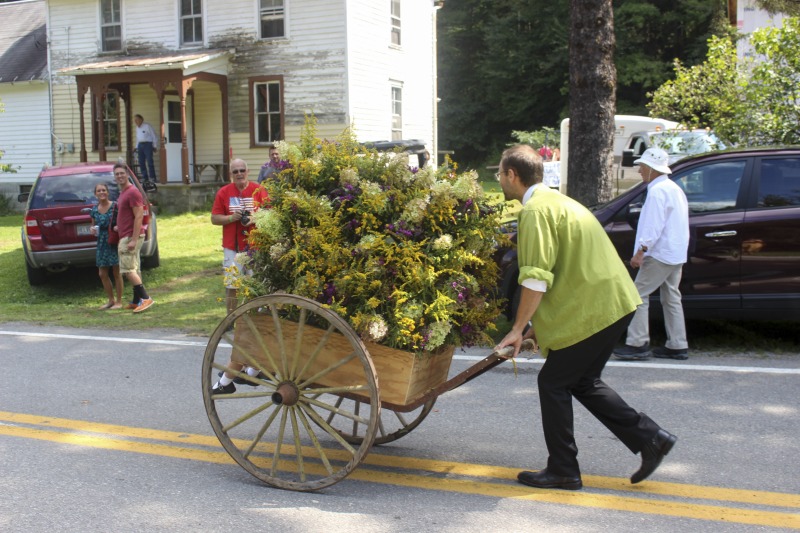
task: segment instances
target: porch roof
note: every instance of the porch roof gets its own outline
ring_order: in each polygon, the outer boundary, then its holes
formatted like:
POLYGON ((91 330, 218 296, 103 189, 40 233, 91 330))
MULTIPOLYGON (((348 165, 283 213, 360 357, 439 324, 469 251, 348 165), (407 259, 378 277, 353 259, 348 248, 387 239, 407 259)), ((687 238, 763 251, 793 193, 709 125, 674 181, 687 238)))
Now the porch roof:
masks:
POLYGON ((226 74, 229 58, 236 50, 207 50, 159 55, 135 56, 126 56, 110 58, 108 60, 95 62, 59 69, 56 74, 74 76, 108 74, 120 74, 138 72, 147 72, 169 70, 181 70, 184 75, 189 75, 199 72, 212 72, 226 74))

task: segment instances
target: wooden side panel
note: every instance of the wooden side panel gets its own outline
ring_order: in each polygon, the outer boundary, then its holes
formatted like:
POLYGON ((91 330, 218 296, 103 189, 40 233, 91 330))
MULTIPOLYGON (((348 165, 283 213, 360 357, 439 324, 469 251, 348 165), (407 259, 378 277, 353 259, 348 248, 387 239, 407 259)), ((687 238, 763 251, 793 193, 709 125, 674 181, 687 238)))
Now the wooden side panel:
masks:
MULTIPOLYGON (((296 374, 312 358, 312 362, 302 376, 306 379, 331 368, 354 352, 346 336, 334 331, 325 339, 326 331, 306 324, 300 329, 295 321, 279 320, 278 327, 270 315, 253 315, 249 317, 259 334, 254 334, 244 318, 237 320, 232 357, 233 361, 248 364, 251 357, 268 370, 278 368, 282 377, 285 367, 290 375, 296 374)), ((439 353, 420 355, 371 343, 364 343, 377 372, 380 395, 382 401, 398 405, 408 405, 423 394, 446 380, 455 347, 448 347, 439 353)), ((365 384, 365 372, 359 359, 355 357, 340 367, 330 371, 313 381, 319 385, 330 387, 335 386, 349 386, 365 384)))

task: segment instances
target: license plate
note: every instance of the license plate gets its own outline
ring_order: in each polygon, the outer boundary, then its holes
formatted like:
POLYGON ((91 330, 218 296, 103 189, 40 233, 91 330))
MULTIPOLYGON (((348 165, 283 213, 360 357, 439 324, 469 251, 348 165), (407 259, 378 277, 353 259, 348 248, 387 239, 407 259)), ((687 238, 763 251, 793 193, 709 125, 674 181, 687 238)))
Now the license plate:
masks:
POLYGON ((90 236, 91 234, 91 225, 86 224, 84 225, 78 225, 77 228, 77 235, 80 236, 90 236))

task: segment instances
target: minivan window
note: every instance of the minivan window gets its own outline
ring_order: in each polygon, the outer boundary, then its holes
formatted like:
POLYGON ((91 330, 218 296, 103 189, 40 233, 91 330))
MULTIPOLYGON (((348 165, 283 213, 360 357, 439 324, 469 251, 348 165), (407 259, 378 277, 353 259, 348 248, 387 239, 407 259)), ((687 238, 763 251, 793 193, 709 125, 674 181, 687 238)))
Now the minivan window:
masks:
POLYGON ((693 167, 684 173, 677 174, 673 178, 676 182, 685 192, 689 206, 691 212, 702 213, 730 210, 735 208, 743 175, 746 165, 746 161, 725 161, 693 167))
POLYGON ((775 207, 796 206, 800 205, 800 158, 771 158, 761 162, 758 202, 758 207, 775 207))
POLYGON ((30 209, 36 209, 77 205, 96 204, 98 200, 94 194, 95 186, 99 183, 104 183, 108 186, 109 196, 112 201, 116 200, 119 194, 118 189, 111 172, 103 172, 99 173, 92 173, 43 177, 39 179, 35 187, 31 200, 30 209))

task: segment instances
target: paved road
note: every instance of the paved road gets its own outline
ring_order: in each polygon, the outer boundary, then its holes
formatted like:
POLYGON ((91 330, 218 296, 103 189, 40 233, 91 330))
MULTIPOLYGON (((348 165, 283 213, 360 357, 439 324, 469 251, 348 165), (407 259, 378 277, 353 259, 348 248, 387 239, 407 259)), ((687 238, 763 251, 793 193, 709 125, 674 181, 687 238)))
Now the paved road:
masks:
MULTIPOLYGON (((626 479, 638 466, 638 457, 632 455, 580 406, 576 406, 576 430, 586 488, 579 492, 534 490, 514 482, 518 470, 541 468, 546 458, 540 427, 535 382, 540 360, 520 360, 516 377, 509 363, 441 397, 430 416, 409 435, 389 445, 376 447, 348 478, 318 493, 298 493, 268 488, 232 462, 214 436, 203 408, 200 390, 200 362, 206 339, 165 332, 101 332, 9 324, 0 325, 0 359, 6 377, 0 399, 0 465, 3 473, 0 530, 12 532, 205 531, 371 531, 379 532, 436 531, 702 532, 800 529, 800 478, 796 460, 800 454, 797 393, 800 389, 800 357, 692 357, 688 362, 612 363, 605 376, 632 405, 646 412, 681 439, 652 479, 633 487, 626 479)), ((466 369, 483 351, 460 353, 450 373, 466 369)))

